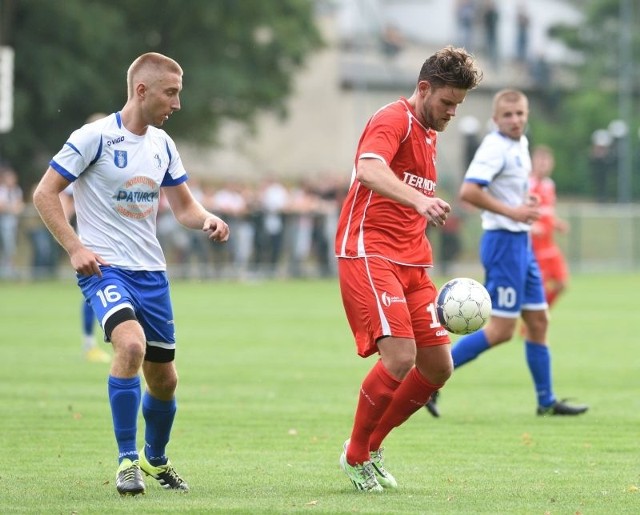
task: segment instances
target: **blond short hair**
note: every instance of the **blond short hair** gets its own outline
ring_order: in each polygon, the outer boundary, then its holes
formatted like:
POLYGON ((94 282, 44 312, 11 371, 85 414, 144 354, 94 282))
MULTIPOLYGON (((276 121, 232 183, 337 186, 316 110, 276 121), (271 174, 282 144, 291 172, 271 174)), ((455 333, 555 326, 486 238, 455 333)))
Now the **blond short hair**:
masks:
POLYGON ((522 91, 514 89, 504 89, 497 92, 494 96, 492 105, 493 113, 495 113, 500 102, 516 102, 524 99, 528 105, 528 98, 522 91))
POLYGON ((142 79, 149 81, 155 80, 157 76, 163 73, 174 73, 182 75, 183 71, 179 64, 174 60, 162 54, 154 52, 150 52, 141 55, 132 62, 127 71, 127 90, 128 98, 132 98, 134 93, 136 82, 142 79))

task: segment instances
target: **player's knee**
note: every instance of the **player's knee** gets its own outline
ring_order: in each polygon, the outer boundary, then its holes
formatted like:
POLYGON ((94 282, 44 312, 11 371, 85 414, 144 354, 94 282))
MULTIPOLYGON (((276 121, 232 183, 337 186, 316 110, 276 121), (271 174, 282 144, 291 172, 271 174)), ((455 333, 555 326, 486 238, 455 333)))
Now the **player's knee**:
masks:
POLYGON ((440 376, 440 379, 436 378, 434 382, 442 384, 445 382, 450 378, 453 373, 454 368, 453 361, 452 359, 451 361, 444 366, 443 366, 439 372, 440 376))
POLYGON ((516 326, 515 322, 512 324, 492 324, 491 323, 484 329, 486 338, 490 346, 495 346, 510 341, 515 333, 516 326))
POLYGON ((415 354, 413 356, 405 355, 388 356, 382 360, 386 368, 392 376, 398 379, 403 379, 409 372, 415 364, 415 354))
POLYGON ((134 364, 136 369, 138 369, 142 363, 144 358, 144 343, 136 339, 123 339, 114 344, 114 349, 117 355, 120 356, 125 357, 127 362, 134 364))
POLYGON ((151 394, 155 397, 161 399, 168 399, 172 398, 177 388, 177 377, 172 378, 156 378, 152 380, 147 379, 147 386, 151 394))
POLYGON ((548 318, 545 310, 534 316, 527 317, 525 322, 527 330, 527 337, 533 341, 545 341, 548 327, 548 318))
POLYGON ((174 370, 170 372, 158 374, 145 373, 145 381, 150 392, 155 397, 161 399, 168 399, 172 398, 177 388, 178 382, 178 377, 174 370))
POLYGON ((383 363, 385 367, 394 378, 403 379, 409 372, 416 362, 416 346, 414 340, 403 338, 386 337, 378 340, 378 346, 383 363))
POLYGON ((439 363, 435 365, 429 366, 428 370, 420 370, 421 373, 430 383, 439 385, 445 383, 451 376, 453 372, 453 360, 448 363, 439 363))
POLYGON ((547 338, 547 329, 546 325, 542 326, 534 326, 529 328, 527 332, 527 339, 531 341, 538 342, 546 342, 547 338))

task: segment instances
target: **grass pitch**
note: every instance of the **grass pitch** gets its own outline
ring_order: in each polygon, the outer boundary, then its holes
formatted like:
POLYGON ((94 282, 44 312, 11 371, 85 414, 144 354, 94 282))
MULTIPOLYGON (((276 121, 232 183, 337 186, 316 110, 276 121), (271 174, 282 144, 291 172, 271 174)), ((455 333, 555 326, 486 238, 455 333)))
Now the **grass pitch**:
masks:
POLYGON ((72 281, 25 284, 1 283, 0 438, 0 513, 369 513, 616 514, 640 512, 640 465, 638 443, 638 355, 634 322, 640 275, 574 276, 570 289, 552 313, 551 340, 556 394, 590 404, 590 412, 578 418, 536 418, 535 399, 520 340, 514 340, 456 371, 441 395, 442 419, 432 419, 423 409, 385 441, 387 464, 400 484, 399 490, 376 495, 356 493, 337 465, 342 443, 349 433, 360 382, 374 360, 357 358, 334 281, 268 282, 258 284, 174 282, 173 293, 178 342, 178 413, 168 454, 192 488, 189 494, 168 493, 149 480, 147 495, 120 499, 115 490, 116 451, 106 393, 107 365, 84 362, 80 348, 80 292, 72 281))

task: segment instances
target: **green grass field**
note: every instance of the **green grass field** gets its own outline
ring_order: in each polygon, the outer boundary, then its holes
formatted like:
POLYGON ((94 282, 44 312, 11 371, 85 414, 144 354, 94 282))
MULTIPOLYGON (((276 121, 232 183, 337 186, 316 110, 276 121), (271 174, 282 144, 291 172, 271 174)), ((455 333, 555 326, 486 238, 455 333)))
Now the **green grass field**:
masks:
POLYGON ((591 405, 590 413, 576 419, 535 417, 535 399, 519 340, 503 346, 455 372, 440 398, 443 417, 434 420, 423 409, 386 440, 386 463, 400 484, 399 490, 376 495, 357 493, 337 466, 341 446, 350 431, 359 383, 374 361, 356 357, 335 281, 267 282, 259 284, 174 282, 173 289, 179 351, 177 360, 181 381, 178 393, 178 413, 168 455, 192 488, 188 495, 166 492, 148 481, 148 495, 121 499, 115 490, 116 449, 106 395, 107 365, 84 362, 80 351, 79 318, 80 292, 72 281, 32 284, 0 283, 1 348, 0 373, 0 513, 246 513, 605 514, 640 513, 640 469, 637 335, 633 329, 640 275, 574 276, 571 289, 552 312, 551 336, 556 393, 591 405))

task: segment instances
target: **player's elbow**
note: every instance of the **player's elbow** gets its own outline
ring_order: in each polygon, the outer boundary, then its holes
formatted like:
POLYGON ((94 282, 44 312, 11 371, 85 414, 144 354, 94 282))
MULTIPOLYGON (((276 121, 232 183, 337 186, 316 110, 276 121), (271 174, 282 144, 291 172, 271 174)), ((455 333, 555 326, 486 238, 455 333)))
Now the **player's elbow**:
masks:
POLYGON ((466 184, 463 184, 458 194, 458 200, 462 202, 472 203, 471 202, 471 197, 469 189, 466 184))
POLYGON ((480 200, 482 193, 482 185, 472 182, 463 182, 458 193, 458 199, 462 202, 467 203, 471 205, 476 206, 480 200))
POLYGON ((356 169, 356 179, 364 186, 373 189, 372 187, 375 183, 376 177, 380 175, 383 164, 376 159, 367 158, 365 159, 360 159, 357 164, 356 169))
POLYGON ((35 187, 33 192, 32 199, 34 205, 39 212, 41 211, 42 207, 45 203, 46 193, 43 188, 41 183, 35 187))
POLYGON ((371 188, 372 183, 370 170, 366 167, 358 167, 356 171, 356 178, 363 186, 371 188))

